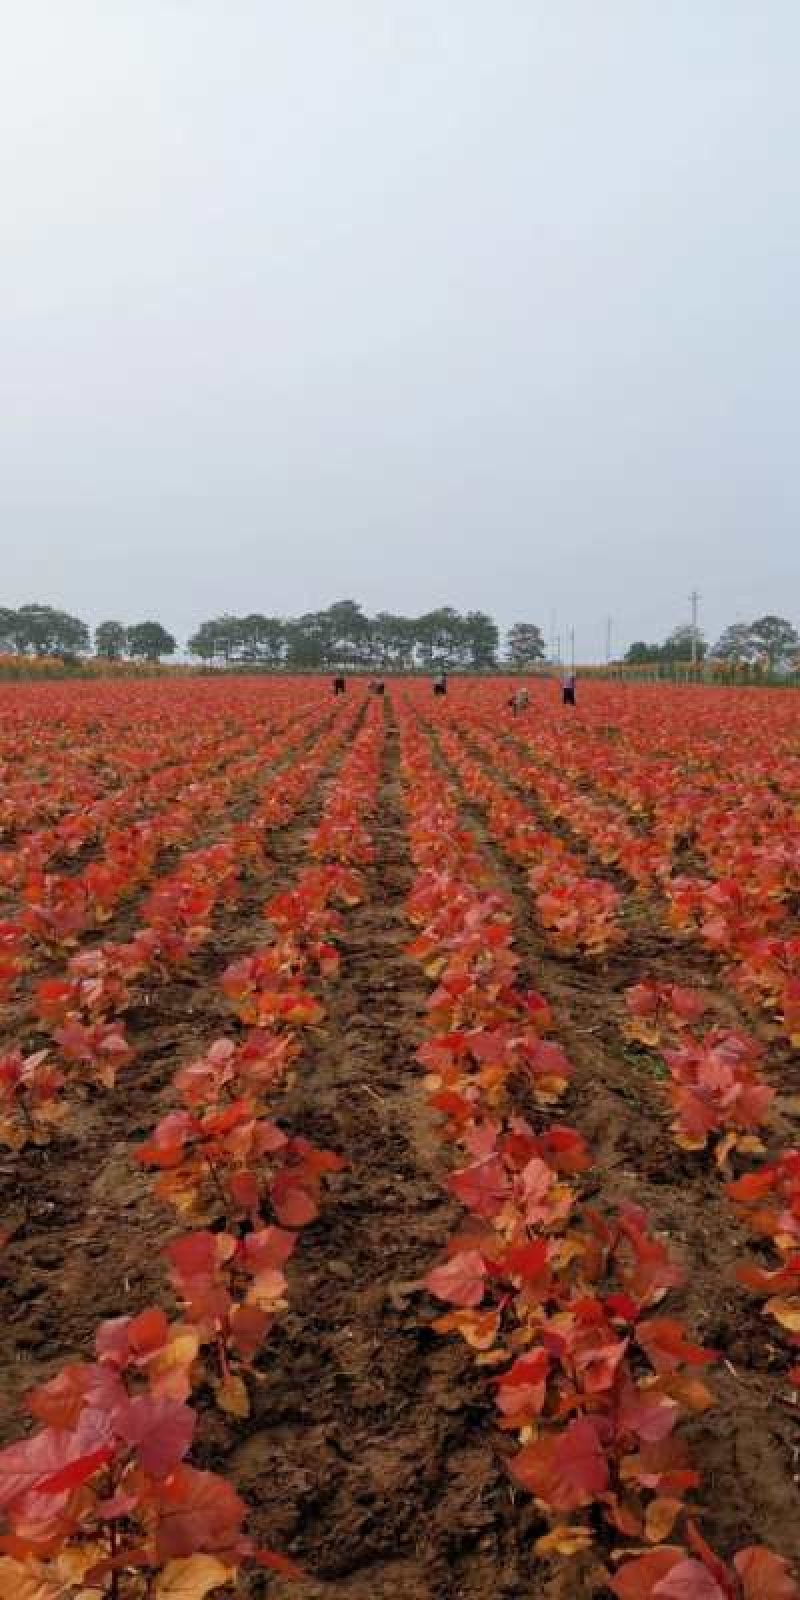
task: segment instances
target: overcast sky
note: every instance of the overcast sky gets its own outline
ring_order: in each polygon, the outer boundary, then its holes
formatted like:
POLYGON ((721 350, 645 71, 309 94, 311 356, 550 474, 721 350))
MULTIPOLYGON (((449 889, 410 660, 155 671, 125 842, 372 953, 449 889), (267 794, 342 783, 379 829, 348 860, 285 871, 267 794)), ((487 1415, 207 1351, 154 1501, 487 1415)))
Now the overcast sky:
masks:
POLYGON ((800 489, 798 479, 800 7, 785 0, 161 0, 4 0, 0 44, 0 405, 0 605, 46 600, 96 620, 157 615, 183 638, 201 618, 227 610, 293 614, 350 595, 369 607, 416 611, 443 603, 490 609, 504 625, 518 618, 575 625, 580 659, 600 656, 607 613, 614 614, 617 643, 660 634, 687 617, 689 588, 699 587, 706 630, 774 608, 800 622, 800 489))

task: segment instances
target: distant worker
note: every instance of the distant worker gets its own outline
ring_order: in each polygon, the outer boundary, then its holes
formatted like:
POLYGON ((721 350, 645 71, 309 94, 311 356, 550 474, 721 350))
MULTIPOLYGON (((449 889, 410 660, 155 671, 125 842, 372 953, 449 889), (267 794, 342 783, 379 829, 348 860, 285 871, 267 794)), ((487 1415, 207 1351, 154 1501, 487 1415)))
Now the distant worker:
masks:
POLYGON ((513 693, 508 702, 508 704, 514 716, 528 708, 530 701, 528 689, 520 688, 513 693))
POLYGON ((346 685, 344 676, 336 676, 333 680, 333 689, 334 697, 345 693, 346 685))
POLYGON ((446 674, 443 670, 434 681, 433 686, 433 692, 435 696, 443 696, 447 694, 447 681, 446 674))
POLYGON ((576 706, 576 678, 573 672, 563 681, 562 688, 562 704, 576 706))
POLYGON ((370 680, 368 684, 369 691, 380 696, 384 695, 385 691, 385 686, 383 680, 370 680))

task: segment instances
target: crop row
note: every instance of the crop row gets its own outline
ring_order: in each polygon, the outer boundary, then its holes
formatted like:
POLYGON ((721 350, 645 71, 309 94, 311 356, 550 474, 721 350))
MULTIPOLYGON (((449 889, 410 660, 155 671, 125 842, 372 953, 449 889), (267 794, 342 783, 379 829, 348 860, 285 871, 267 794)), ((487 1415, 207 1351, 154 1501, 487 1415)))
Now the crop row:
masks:
MULTIPOLYGON (((660 984, 646 975, 629 991, 626 1036, 645 1044, 661 1042, 662 1034, 671 1046, 662 1057, 671 1077, 670 1095, 675 1115, 673 1131, 679 1146, 689 1150, 702 1150, 712 1143, 721 1166, 735 1148, 745 1154, 764 1153, 756 1132, 766 1122, 774 1091, 763 1079, 759 1068, 765 1051, 759 1041, 745 1030, 714 1026, 696 1036, 690 1030, 702 1023, 709 1006, 709 995, 671 983, 660 984)), ((543 827, 528 805, 505 785, 522 783, 518 760, 498 739, 480 739, 477 746, 505 781, 498 781, 467 753, 463 739, 452 731, 440 734, 440 743, 472 798, 484 809, 490 834, 512 859, 526 867, 533 908, 557 951, 570 954, 575 948, 591 956, 602 956, 625 938, 618 914, 620 896, 613 887, 587 873, 581 857, 567 851, 561 839, 543 827), (565 850, 570 863, 562 876, 568 888, 567 904, 554 923, 549 896, 541 894, 540 885, 550 857, 558 861, 565 850)))
POLYGON ((18 978, 29 968, 74 946, 87 932, 102 929, 122 903, 128 900, 151 877, 162 851, 179 849, 200 830, 205 830, 259 783, 265 761, 279 759, 283 749, 288 752, 323 721, 319 711, 306 722, 293 720, 283 738, 276 729, 271 737, 262 729, 257 739, 240 732, 139 786, 135 784, 96 807, 73 811, 60 823, 15 846, 0 859, 0 877, 18 884, 21 909, 0 922, 0 1000, 11 997, 18 978), (67 836, 74 836, 78 850, 91 837, 96 858, 78 869, 60 873, 45 869, 47 861, 65 846, 67 836))
MULTIPOLYGON (((159 1306, 100 1326, 93 1362, 73 1364, 28 1397, 38 1431, 0 1454, 0 1498, 10 1529, 0 1561, 0 1595, 36 1594, 37 1600, 92 1594, 115 1600, 197 1599, 233 1580, 240 1564, 256 1562, 291 1576, 292 1563, 270 1550, 258 1550, 243 1532, 245 1506, 223 1477, 191 1467, 186 1459, 198 1421, 198 1404, 213 1398, 230 1416, 245 1416, 256 1357, 286 1299, 285 1265, 302 1226, 315 1216, 322 1181, 341 1161, 281 1128, 266 1112, 287 1076, 297 1070, 300 1030, 320 1024, 325 1011, 309 980, 336 981, 342 908, 356 904, 366 890, 361 868, 373 859, 367 821, 376 808, 383 726, 377 711, 369 716, 326 794, 321 820, 307 838, 309 864, 290 888, 268 899, 263 911, 271 936, 265 945, 227 968, 219 982, 244 1029, 211 1041, 204 1055, 177 1069, 173 1084, 176 1104, 137 1153, 140 1163, 158 1172, 157 1191, 192 1228, 166 1246, 171 1287, 181 1309, 175 1322, 159 1306)), ((330 746, 306 762, 295 786, 283 778, 269 822, 286 824, 318 779, 330 746)), ((350 715, 333 739, 353 727, 350 715)))
POLYGON ((441 1332, 458 1331, 488 1373, 501 1426, 520 1442, 508 1465, 514 1479, 533 1496, 547 1526, 536 1546, 539 1555, 595 1553, 607 1568, 605 1582, 621 1600, 655 1600, 790 1597, 799 1594, 782 1559, 758 1546, 740 1551, 729 1569, 710 1550, 696 1526, 700 1507, 687 1499, 700 1482, 686 1443, 685 1422, 714 1402, 698 1372, 715 1357, 692 1342, 678 1315, 660 1313, 661 1302, 680 1287, 680 1271, 638 1207, 603 1213, 580 1201, 580 1176, 590 1165, 590 1154, 576 1130, 545 1122, 545 1109, 571 1073, 563 1051, 546 1037, 552 1022, 546 1001, 516 984, 512 907, 461 816, 459 802, 414 720, 406 713, 403 724, 403 762, 416 876, 408 911, 418 934, 411 949, 436 983, 428 1008, 430 1036, 419 1053, 433 1107, 466 1162, 452 1173, 449 1187, 468 1213, 442 1264, 428 1275, 428 1288, 452 1308, 436 1324, 441 1332), (514 1110, 526 1096, 533 1102, 532 1121, 514 1110))
POLYGON ((262 706, 256 699, 212 702, 132 697, 109 705, 97 686, 89 701, 67 700, 62 706, 48 695, 28 704, 28 715, 21 726, 14 726, 8 694, 0 691, 0 885, 19 882, 28 870, 45 868, 52 860, 70 860, 96 839, 116 816, 145 818, 160 807, 164 800, 205 770, 221 770, 231 759, 257 750, 265 738, 318 708, 318 698, 294 686, 271 695, 266 726, 262 706), (48 717, 36 720, 36 711, 47 707, 48 717))
MULTIPOLYGON (((235 899, 242 875, 263 863, 268 828, 284 825, 302 799, 311 793, 322 769, 344 734, 336 729, 319 735, 311 752, 267 784, 246 823, 231 824, 214 845, 184 852, 177 866, 153 888, 142 909, 142 920, 128 941, 107 940, 69 956, 63 971, 38 982, 32 1001, 38 1031, 50 1036, 57 1057, 46 1047, 26 1057, 16 1048, 0 1060, 0 1139, 17 1149, 30 1140, 42 1143, 67 1111, 62 1090, 77 1078, 112 1086, 120 1068, 129 1064, 135 1054, 122 1019, 139 997, 186 968, 198 950, 211 939, 215 905, 235 899)), ((305 726, 272 739, 257 759, 278 762, 296 755, 309 734, 305 726)), ((202 821, 193 812, 186 829, 204 826, 225 807, 226 784, 220 780, 213 796, 206 794, 202 821)))
MULTIPOLYGON (((673 1114, 672 1133, 683 1150, 701 1152, 713 1147, 717 1167, 724 1173, 733 1154, 745 1160, 763 1156, 775 1089, 763 1078, 764 1045, 750 1033, 740 1028, 704 1024, 712 1001, 706 991, 656 980, 645 973, 625 994, 627 1016, 621 1031, 626 1039, 657 1054, 667 1074, 666 1091, 673 1114)), ((738 1217, 760 1241, 768 1240, 774 1256, 767 1267, 745 1262, 739 1267, 738 1280, 765 1299, 765 1308, 793 1349, 800 1345, 800 1152, 792 1147, 726 1185, 726 1192, 736 1203, 738 1217)), ((562 844, 535 820, 527 806, 466 755, 463 743, 453 731, 440 733, 440 741, 472 798, 484 808, 490 833, 512 859, 527 865, 547 853, 549 840, 557 853, 562 844)), ((522 783, 517 757, 497 738, 481 738, 477 745, 508 782, 522 783)), ((574 932, 581 949, 591 953, 607 949, 613 940, 600 938, 594 927, 578 926, 574 932)), ((546 927, 553 927, 542 914, 536 866, 529 875, 536 910, 546 927)), ((583 870, 579 857, 572 857, 576 879, 583 870)), ((789 1382, 800 1382, 800 1367, 788 1373, 789 1382)), ((564 946, 556 929, 555 947, 564 946)))
MULTIPOLYGON (((751 789, 749 777, 725 783, 718 767, 694 756, 703 780, 654 782, 652 754, 634 762, 628 754, 620 772, 607 745, 599 758, 595 741, 575 734, 568 744, 542 728, 528 744, 526 758, 506 752, 505 768, 514 767, 514 780, 532 791, 550 816, 567 824, 603 865, 620 867, 638 886, 658 891, 667 899, 669 923, 681 936, 697 940, 728 964, 730 978, 745 998, 762 1006, 793 1045, 800 1041, 800 944, 794 912, 800 890, 800 846, 797 839, 796 800, 776 793, 771 786, 751 789), (689 845, 704 870, 674 870, 689 845), (598 800, 586 787, 594 786, 611 799, 598 800)), ((495 758, 502 745, 479 714, 468 719, 485 752, 495 758)))

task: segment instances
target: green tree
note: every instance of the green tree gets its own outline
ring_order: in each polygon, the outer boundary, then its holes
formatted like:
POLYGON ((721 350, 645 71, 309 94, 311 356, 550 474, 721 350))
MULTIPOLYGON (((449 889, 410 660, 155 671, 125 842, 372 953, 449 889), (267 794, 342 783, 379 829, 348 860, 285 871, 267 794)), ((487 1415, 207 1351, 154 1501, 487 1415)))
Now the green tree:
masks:
POLYGON ((101 623, 96 627, 94 638, 96 655, 108 660, 118 660, 124 655, 127 643, 127 634, 124 625, 118 621, 108 620, 101 623))
POLYGON ((786 619, 773 614, 766 614, 753 622, 750 626, 750 637, 755 652, 765 655, 770 671, 784 661, 793 658, 800 647, 800 638, 792 624, 786 619))
POLYGON ((16 613, 15 636, 16 647, 19 653, 33 653, 41 657, 63 655, 79 655, 88 651, 90 647, 90 632, 87 624, 80 619, 50 606, 37 603, 31 603, 20 607, 16 613))
POLYGON ((516 668, 523 668, 535 665, 545 659, 545 642, 541 630, 537 625, 527 622, 517 622, 509 629, 507 637, 507 652, 509 663, 516 668))
POLYGON ((134 658, 145 659, 151 662, 157 662, 163 655, 173 655, 177 647, 176 639, 159 623, 149 620, 128 627, 126 631, 128 653, 134 658))
POLYGON ((286 629, 282 619, 252 613, 240 620, 239 633, 238 658, 244 661, 261 663, 272 666, 280 665, 284 657, 286 646, 286 629))
POLYGON ((13 609, 6 607, 0 607, 0 650, 8 652, 17 648, 18 613, 13 609))
POLYGON ((230 614, 225 614, 220 617, 206 620, 188 641, 189 652, 207 660, 222 659, 226 665, 235 660, 250 658, 246 655, 247 631, 243 620, 230 614))
POLYGON ((294 670, 323 670, 327 664, 330 640, 329 630, 325 612, 312 612, 291 620, 286 624, 287 650, 287 665, 294 670))
POLYGON ((467 656, 464 620, 456 609, 450 606, 443 606, 424 614, 416 619, 414 626, 415 642, 421 664, 428 670, 446 670, 459 665, 467 656))
POLYGON ((497 653, 499 642, 499 630, 491 616, 480 610, 467 612, 463 622, 463 632, 470 665, 477 669, 489 669, 496 665, 497 653))
POLYGON ((208 620, 202 623, 192 636, 188 639, 187 646, 189 653, 207 662, 211 662, 215 658, 217 643, 214 621, 208 620))
POLYGON ((696 643, 696 659, 702 662, 707 652, 707 643, 700 629, 694 629, 691 624, 680 624, 668 636, 661 650, 661 659, 666 662, 689 662, 692 658, 693 641, 696 643))
POLYGON ((734 661, 749 662, 754 658, 756 651, 751 632, 751 624, 737 621, 726 628, 714 645, 711 654, 715 659, 734 661))
POLYGON ((243 633, 241 619, 229 614, 223 614, 220 618, 213 619, 216 647, 216 654, 221 655, 226 664, 237 658, 243 644, 243 633))
POLYGON ((287 641, 287 626, 282 619, 265 616, 259 613, 251 613, 241 618, 229 615, 205 620, 188 640, 188 649, 191 654, 209 662, 220 658, 226 662, 261 663, 271 666, 283 664, 287 641))
POLYGON ((378 670, 409 667, 412 660, 414 644, 414 625, 412 619, 384 611, 377 614, 370 622, 370 651, 371 665, 378 670))
POLYGON ((631 644, 624 657, 624 663, 631 665, 653 664, 662 660, 662 647, 656 644, 649 644, 642 640, 638 640, 631 644))
POLYGON ((317 614, 321 619, 323 634, 322 642, 323 660, 325 665, 350 670, 361 665, 369 665, 371 624, 358 602, 347 599, 333 603, 326 611, 317 614))

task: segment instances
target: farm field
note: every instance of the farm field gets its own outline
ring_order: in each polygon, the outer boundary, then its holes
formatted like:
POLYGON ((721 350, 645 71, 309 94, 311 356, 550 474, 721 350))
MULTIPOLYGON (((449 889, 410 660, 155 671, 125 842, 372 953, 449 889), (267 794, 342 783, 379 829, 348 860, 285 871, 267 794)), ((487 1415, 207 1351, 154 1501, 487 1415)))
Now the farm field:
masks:
POLYGON ((800 1595, 800 920, 800 700, 791 692, 579 682, 577 708, 563 708, 554 682, 532 681, 528 709, 511 713, 511 679, 452 680, 443 699, 422 679, 389 679, 382 699, 355 678, 336 700, 326 678, 212 678, 0 686, 0 1600, 180 1600, 293 1593, 301 1600, 513 1600, 789 1600, 800 1595))

